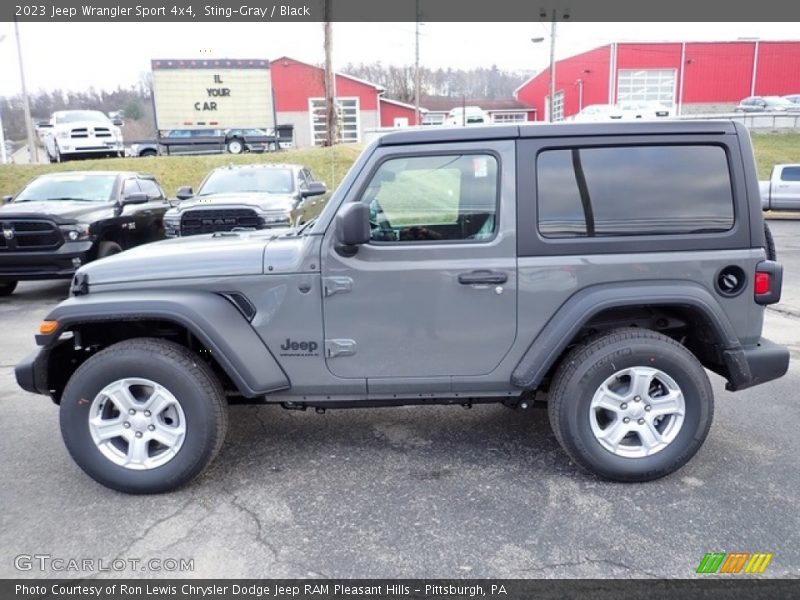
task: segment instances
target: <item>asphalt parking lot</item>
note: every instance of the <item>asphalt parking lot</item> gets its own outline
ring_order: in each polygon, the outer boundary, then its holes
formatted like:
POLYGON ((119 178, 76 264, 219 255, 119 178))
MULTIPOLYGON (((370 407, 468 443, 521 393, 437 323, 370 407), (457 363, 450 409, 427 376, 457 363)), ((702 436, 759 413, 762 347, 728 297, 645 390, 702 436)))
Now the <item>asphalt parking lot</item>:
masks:
MULTIPOLYGON (((68 292, 65 282, 23 283, 12 297, 0 301, 0 577, 107 577, 114 571, 65 572, 15 569, 15 556, 45 554, 51 557, 102 560, 194 559, 194 571, 179 575, 201 577, 691 577, 705 552, 774 552, 765 576, 800 577, 800 514, 797 510, 800 445, 797 414, 800 383, 800 220, 771 221, 785 273, 783 303, 767 313, 766 336, 790 346, 794 361, 785 379, 736 394, 726 392, 720 377, 711 376, 716 395, 715 421, 705 446, 688 465, 668 478, 646 484, 612 485, 575 470, 556 443, 542 408, 520 413, 499 406, 398 408, 330 411, 323 415, 286 411, 278 407, 233 406, 228 438, 221 455, 205 475, 177 493, 137 498, 108 490, 90 480, 70 459, 60 439, 57 408, 48 400, 17 389, 12 366, 34 348, 33 331, 46 312, 68 292)), ((119 576, 175 575, 126 567, 119 576)))

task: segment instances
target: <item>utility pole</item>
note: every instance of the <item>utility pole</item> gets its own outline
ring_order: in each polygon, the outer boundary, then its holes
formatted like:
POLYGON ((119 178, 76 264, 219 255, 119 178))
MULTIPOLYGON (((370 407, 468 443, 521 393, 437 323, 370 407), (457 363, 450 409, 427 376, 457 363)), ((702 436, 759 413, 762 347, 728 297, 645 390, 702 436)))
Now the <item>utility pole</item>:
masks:
POLYGON ((333 70, 332 57, 332 37, 331 4, 332 0, 325 0, 324 46, 325 56, 325 86, 326 108, 326 145, 333 146, 337 140, 337 108, 335 102, 335 74, 333 70))
MULTIPOLYGON (((5 139, 3 126, 2 119, 2 110, 0 107, 0 164, 7 164, 7 156, 5 139)), ((4 33, 0 37, 0 44, 5 40, 6 36, 4 33)))
POLYGON ((420 115, 420 53, 420 20, 421 16, 420 9, 420 0, 416 0, 416 20, 415 43, 415 126, 419 126, 421 124, 420 115))
POLYGON ((550 40, 550 53, 549 106, 549 122, 554 122, 554 106, 555 84, 555 57, 556 35, 556 11, 554 8, 552 12, 550 40))
POLYGON ((30 108, 30 103, 25 82, 23 60, 18 26, 18 22, 15 17, 14 21, 16 41, 18 53, 20 76, 23 99, 24 114, 26 123, 27 142, 29 151, 29 159, 32 164, 38 163, 38 153, 35 144, 30 108))

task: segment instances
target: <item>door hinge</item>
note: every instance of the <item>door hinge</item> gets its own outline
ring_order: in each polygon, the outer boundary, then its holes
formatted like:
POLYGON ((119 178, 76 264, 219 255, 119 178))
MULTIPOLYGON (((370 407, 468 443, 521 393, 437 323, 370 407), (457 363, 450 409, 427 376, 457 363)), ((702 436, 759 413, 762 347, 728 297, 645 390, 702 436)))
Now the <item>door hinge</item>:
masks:
POLYGON ((326 297, 340 292, 344 293, 352 291, 353 280, 349 277, 339 277, 333 276, 323 278, 324 294, 326 297))
POLYGON ((356 354, 356 341, 349 339, 325 339, 325 353, 327 358, 331 358, 339 356, 348 356, 356 354))

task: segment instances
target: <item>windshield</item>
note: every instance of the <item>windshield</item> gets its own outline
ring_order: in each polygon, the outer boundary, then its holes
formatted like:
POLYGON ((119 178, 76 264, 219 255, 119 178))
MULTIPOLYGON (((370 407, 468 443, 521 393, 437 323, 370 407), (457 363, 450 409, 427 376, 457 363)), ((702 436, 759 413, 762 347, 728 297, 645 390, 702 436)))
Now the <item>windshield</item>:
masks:
POLYGON ((283 194, 293 192, 293 178, 291 169, 224 169, 213 171, 208 177, 198 192, 199 196, 224 193, 238 193, 253 192, 283 194))
POLYGON ((15 199, 15 203, 23 202, 69 200, 92 202, 110 202, 117 175, 111 174, 65 174, 63 175, 50 175, 39 177, 25 187, 15 199))
POLYGON ((109 119, 100 111, 95 111, 87 110, 85 111, 69 111, 55 114, 55 122, 58 124, 84 121, 108 123, 109 119))

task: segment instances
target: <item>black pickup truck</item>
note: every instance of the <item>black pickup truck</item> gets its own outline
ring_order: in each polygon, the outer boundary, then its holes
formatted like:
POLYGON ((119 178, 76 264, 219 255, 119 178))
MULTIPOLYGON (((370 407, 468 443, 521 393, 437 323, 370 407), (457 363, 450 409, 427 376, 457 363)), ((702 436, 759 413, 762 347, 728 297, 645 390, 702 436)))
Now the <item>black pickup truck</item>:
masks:
POLYGON ((163 215, 170 206, 161 187, 152 176, 134 172, 87 171, 54 173, 38 177, 25 186, 15 197, 5 195, 0 211, 0 296, 12 294, 19 280, 70 278, 79 267, 88 262, 118 253, 128 248, 164 237, 163 215))

